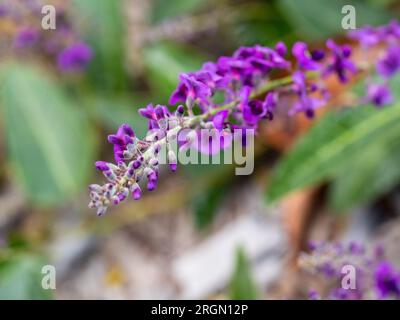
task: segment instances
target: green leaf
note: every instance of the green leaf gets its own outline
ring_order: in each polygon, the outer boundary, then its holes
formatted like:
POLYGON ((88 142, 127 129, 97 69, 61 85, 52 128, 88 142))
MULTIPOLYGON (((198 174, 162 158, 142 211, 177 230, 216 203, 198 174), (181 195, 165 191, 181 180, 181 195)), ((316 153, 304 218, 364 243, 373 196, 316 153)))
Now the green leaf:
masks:
POLYGON ((362 152, 373 140, 376 145, 388 143, 400 137, 400 102, 395 105, 378 110, 371 106, 363 106, 340 112, 328 114, 308 132, 294 148, 280 163, 269 184, 267 192, 267 199, 272 202, 277 200, 284 195, 293 190, 321 182, 333 177, 344 169, 353 170, 355 163, 354 157, 362 152))
POLYGON ((389 144, 378 144, 374 141, 371 141, 371 145, 353 158, 353 163, 358 164, 352 168, 349 168, 339 173, 333 182, 333 186, 329 196, 329 205, 338 211, 344 210, 376 198, 390 190, 400 181, 400 145, 399 141, 389 144))
POLYGON ((297 31, 310 39, 319 40, 323 40, 330 36, 337 34, 344 33, 341 23, 343 16, 342 11, 342 7, 349 4, 354 5, 356 12, 356 23, 358 27, 368 24, 371 25, 377 25, 386 23, 393 17, 388 12, 381 7, 373 4, 368 4, 363 1, 351 1, 351 3, 345 0, 338 0, 334 1, 328 0, 304 0, 300 1, 296 0, 280 0, 277 3, 283 15, 287 15, 287 20, 293 27, 297 31))
POLYGON ((144 56, 144 62, 148 73, 150 84, 161 97, 159 97, 159 101, 166 100, 163 102, 166 102, 178 83, 178 75, 183 72, 193 71, 199 69, 205 60, 204 58, 187 47, 179 46, 175 44, 167 43, 162 43, 146 48, 144 56))
POLYGON ((231 279, 230 286, 230 299, 235 300, 254 300, 258 298, 258 291, 252 276, 250 264, 243 249, 238 247, 236 254, 236 258, 235 269, 231 279))
POLYGON ((89 69, 89 74, 92 83, 95 83, 98 88, 109 90, 121 90, 125 88, 127 82, 124 64, 125 62, 125 47, 124 42, 125 32, 124 28, 122 10, 123 1, 107 0, 74 0, 73 4, 83 23, 82 29, 85 33, 88 42, 94 50, 94 57, 89 69))
POLYGON ((89 124, 83 112, 74 105, 57 85, 54 80, 49 78, 43 71, 27 65, 10 64, 4 69, 6 75, 2 84, 2 106, 5 122, 5 135, 12 169, 11 174, 21 185, 27 197, 37 204, 53 204, 66 198, 82 188, 87 180, 91 165, 93 152, 93 139, 89 124))
POLYGON ((37 300, 50 299, 52 296, 52 291, 43 289, 41 284, 43 275, 41 272, 44 265, 46 264, 43 258, 30 254, 18 254, 5 261, 0 261, 0 300, 37 300))

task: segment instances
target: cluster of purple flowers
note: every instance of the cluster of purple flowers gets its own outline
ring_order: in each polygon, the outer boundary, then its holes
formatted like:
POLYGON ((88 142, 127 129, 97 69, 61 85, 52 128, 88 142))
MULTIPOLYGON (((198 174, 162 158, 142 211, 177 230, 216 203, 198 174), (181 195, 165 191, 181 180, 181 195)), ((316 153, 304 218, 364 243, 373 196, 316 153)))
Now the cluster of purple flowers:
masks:
POLYGON ((350 242, 349 244, 333 243, 310 243, 310 253, 303 253, 299 259, 299 264, 303 269, 312 274, 321 276, 329 283, 329 289, 326 296, 319 295, 316 290, 312 290, 309 295, 311 299, 319 299, 323 298, 340 300, 379 299, 400 299, 400 271, 396 269, 387 259, 384 248, 379 244, 371 248, 367 248, 360 244, 355 242, 350 242), (343 272, 343 266, 352 266, 355 271, 354 275, 355 287, 351 288, 343 288, 341 283, 347 271, 343 272))
MULTIPOLYGON (((351 76, 358 72, 358 68, 352 58, 352 48, 348 45, 339 45, 330 39, 326 43, 326 48, 311 50, 304 42, 298 42, 293 45, 291 59, 285 44, 280 42, 273 48, 257 45, 250 47, 241 47, 231 56, 220 57, 216 62, 206 62, 199 71, 181 74, 179 83, 169 100, 170 105, 178 105, 175 112, 170 112, 167 106, 149 104, 146 108, 138 110, 149 122, 149 135, 143 140, 138 139, 127 125, 121 126, 116 135, 109 136, 109 141, 114 144, 115 159, 118 165, 109 164, 96 167, 105 173, 109 183, 104 186, 92 185, 90 207, 97 208, 99 214, 103 214, 109 204, 121 202, 130 192, 136 200, 138 183, 142 176, 148 176, 148 189, 154 190, 158 177, 157 151, 162 144, 167 144, 182 129, 194 129, 183 141, 179 141, 181 147, 192 147, 199 139, 199 129, 204 128, 216 130, 222 133, 238 130, 256 129, 261 120, 273 120, 277 107, 289 109, 289 116, 301 112, 310 118, 314 117, 316 110, 326 104, 330 96, 321 79, 333 75, 342 83, 348 82, 351 76), (293 95, 295 99, 284 101, 294 101, 292 105, 284 107, 283 95, 293 95)), ((398 41, 398 24, 393 22, 388 26, 384 27, 385 33, 390 45, 387 52, 394 56, 399 54, 393 47, 393 43, 398 41)), ((370 99, 379 106, 388 99, 384 94, 386 87, 368 91, 369 96, 374 93, 374 99, 370 99)), ((378 61, 379 69, 390 75, 394 58, 385 57, 385 63, 378 61)), ((211 146, 199 147, 199 151, 213 154, 215 150, 211 146)), ((176 155, 169 149, 172 166, 176 170, 176 155)), ((364 36, 353 32, 352 37, 363 43, 364 36)), ((221 146, 229 145, 232 135, 227 135, 221 146)), ((366 32, 361 29, 360 34, 366 32)))
POLYGON ((375 104, 376 106, 381 107, 393 103, 393 96, 387 82, 400 71, 400 24, 394 20, 387 25, 376 27, 368 26, 358 30, 352 31, 349 36, 360 43, 361 47, 365 50, 365 54, 376 49, 380 52, 376 64, 376 72, 381 79, 381 82, 377 83, 370 81, 367 85, 367 93, 366 100, 375 104))
MULTIPOLYGON (((37 50, 40 54, 44 54, 54 60, 60 70, 64 72, 78 72, 83 71, 91 60, 93 55, 91 48, 85 43, 80 40, 78 35, 73 29, 67 15, 66 8, 61 4, 57 5, 56 18, 56 30, 44 30, 39 27, 43 16, 41 12, 42 7, 46 4, 40 0, 10 0, 0 6, 0 20, 8 20, 15 30, 9 40, 10 44, 6 47, 13 49, 12 54, 25 54, 33 50, 37 50)), ((3 39, 7 39, 8 35, 4 35, 3 39)))

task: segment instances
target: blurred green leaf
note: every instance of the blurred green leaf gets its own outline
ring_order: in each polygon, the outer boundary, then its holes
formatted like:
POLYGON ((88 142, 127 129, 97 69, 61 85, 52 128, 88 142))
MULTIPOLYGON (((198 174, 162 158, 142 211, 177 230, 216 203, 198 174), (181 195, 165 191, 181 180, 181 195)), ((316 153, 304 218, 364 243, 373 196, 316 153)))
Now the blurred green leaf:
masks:
POLYGON ((252 276, 250 264, 243 249, 244 248, 238 248, 236 254, 236 258, 235 269, 231 279, 230 286, 230 299, 235 300, 254 300, 258 298, 258 291, 252 276))
MULTIPOLYGON (((275 201, 290 191, 324 181, 333 180, 333 185, 329 198, 330 205, 339 212, 364 202, 374 199, 388 191, 400 181, 400 169, 398 165, 400 158, 400 128, 398 124, 400 117, 400 103, 397 104, 380 109, 372 106, 362 106, 339 112, 329 114, 313 127, 283 159, 277 167, 267 190, 267 200, 275 201)), ((400 83, 400 76, 396 76, 389 83, 393 93, 400 99, 400 95, 397 89, 400 83)), ((354 89, 358 96, 363 96, 365 89, 365 85, 362 81, 354 89)), ((378 82, 379 78, 373 81, 378 82)))
POLYGON ((30 254, 18 254, 5 261, 0 261, 0 300, 36 300, 49 299, 53 296, 51 290, 44 290, 41 285, 42 277, 44 276, 41 272, 44 265, 46 264, 43 258, 30 254))
POLYGON ((344 16, 342 13, 342 6, 350 4, 356 8, 356 23, 358 27, 368 24, 371 25, 377 25, 387 23, 393 16, 381 6, 366 3, 365 1, 351 1, 351 3, 345 0, 338 0, 334 1, 328 0, 281 0, 276 2, 281 11, 287 18, 288 23, 290 23, 297 32, 310 39, 317 40, 323 40, 330 36, 347 31, 342 29, 341 22, 344 16))
POLYGON ((53 204, 64 199, 79 190, 86 182, 91 165, 94 146, 92 134, 89 124, 83 112, 74 105, 56 84, 53 79, 48 78, 44 71, 25 65, 9 64, 4 71, 5 76, 2 85, 2 103, 5 122, 6 138, 12 169, 12 176, 18 180, 28 198, 38 204, 53 204))
POLYGON ((191 13, 198 9, 207 2, 203 0, 167 0, 169 1, 161 0, 154 0, 153 2, 152 19, 154 23, 158 23, 168 18, 172 18, 180 15, 187 14, 191 13))
POLYGON ((178 75, 183 72, 193 71, 199 69, 205 60, 202 56, 187 47, 185 47, 170 43, 162 43, 146 48, 144 55, 144 61, 148 74, 150 83, 153 88, 159 95, 159 100, 160 104, 164 99, 165 104, 178 83, 178 75))
POLYGON ((94 58, 90 65, 89 74, 92 83, 95 83, 99 89, 118 90, 126 88, 127 81, 124 64, 125 63, 124 42, 125 32, 124 28, 123 9, 123 1, 107 0, 88 0, 82 1, 78 0, 74 0, 74 4, 80 17, 83 22, 83 29, 86 33, 87 40, 94 50, 94 58))
POLYGON ((388 191, 400 181, 400 145, 399 141, 389 144, 379 144, 372 140, 372 144, 351 159, 357 164, 356 166, 346 169, 339 173, 333 182, 333 186, 330 195, 329 204, 338 211, 344 210, 360 204, 377 197, 388 191))
POLYGON ((294 148, 279 164, 269 184, 266 197, 270 201, 275 201, 290 191, 323 181, 346 169, 353 170, 355 162, 355 157, 373 141, 377 145, 386 143, 400 137, 400 102, 395 105, 379 110, 371 106, 365 106, 330 114, 326 116, 309 131, 294 148))

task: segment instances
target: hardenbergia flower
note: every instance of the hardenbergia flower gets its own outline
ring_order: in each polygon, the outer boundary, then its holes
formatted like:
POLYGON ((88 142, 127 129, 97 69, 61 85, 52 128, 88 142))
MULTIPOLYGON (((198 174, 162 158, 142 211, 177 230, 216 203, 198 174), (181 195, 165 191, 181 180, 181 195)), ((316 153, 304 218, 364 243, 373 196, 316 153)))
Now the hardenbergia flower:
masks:
POLYGON ((351 32, 349 36, 352 40, 347 44, 339 44, 330 39, 326 43, 325 48, 311 48, 303 42, 296 42, 290 51, 281 41, 273 48, 257 45, 250 47, 241 47, 231 56, 220 57, 216 62, 206 62, 200 71, 180 74, 178 88, 170 95, 169 106, 149 104, 146 108, 139 109, 139 113, 148 120, 149 133, 143 139, 137 137, 132 128, 125 124, 120 127, 115 135, 109 136, 109 142, 113 144, 116 164, 97 162, 96 167, 104 174, 108 181, 104 186, 94 185, 89 186, 91 199, 89 206, 97 209, 97 215, 104 215, 108 206, 118 204, 129 196, 136 200, 141 196, 141 184, 144 180, 148 190, 154 190, 157 186, 159 174, 159 163, 158 158, 161 148, 167 148, 169 166, 173 172, 177 169, 177 155, 171 145, 175 140, 182 151, 193 146, 202 153, 213 154, 218 151, 210 142, 201 141, 201 129, 215 130, 223 136, 218 148, 223 148, 231 143, 234 135, 230 134, 233 130, 256 130, 260 121, 273 121, 277 109, 284 108, 289 110, 289 115, 303 113, 310 118, 314 117, 316 111, 327 103, 331 97, 322 80, 327 77, 335 77, 339 83, 345 84, 356 75, 365 72, 377 72, 383 79, 383 83, 377 84, 369 81, 366 97, 360 97, 360 101, 368 101, 379 107, 392 103, 392 96, 386 80, 399 71, 400 25, 394 20, 388 25, 380 27, 367 27, 351 32), (354 62, 352 44, 355 40, 363 48, 376 47, 378 55, 361 65, 354 62), (295 99, 280 99, 288 95, 295 99), (293 101, 290 106, 285 106, 286 101, 293 101), (179 135, 184 130, 184 136, 179 135))
POLYGON ((309 299, 318 299, 323 298, 339 300, 383 299, 396 299, 400 298, 400 270, 393 265, 386 257, 384 248, 379 244, 373 247, 368 248, 356 242, 351 242, 347 244, 337 243, 310 243, 310 253, 303 253, 299 259, 299 264, 302 269, 315 276, 319 276, 324 279, 328 287, 327 294, 320 294, 314 289, 309 292, 309 299), (353 276, 354 287, 343 287, 343 278, 347 273, 346 266, 350 266, 354 272, 353 276))

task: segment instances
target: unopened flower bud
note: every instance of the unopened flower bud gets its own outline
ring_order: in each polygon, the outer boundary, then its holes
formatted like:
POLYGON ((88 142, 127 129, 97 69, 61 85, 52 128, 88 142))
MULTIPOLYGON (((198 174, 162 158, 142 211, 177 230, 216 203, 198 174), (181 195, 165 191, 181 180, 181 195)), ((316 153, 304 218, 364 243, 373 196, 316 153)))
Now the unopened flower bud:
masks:
POLYGON ((107 162, 103 161, 97 161, 95 164, 96 168, 101 171, 106 171, 110 169, 109 164, 107 162))
POLYGON ((120 200, 118 196, 113 196, 111 199, 112 204, 114 205, 118 205, 120 202, 120 200))
POLYGON ((107 207, 105 206, 100 206, 99 208, 98 206, 97 212, 97 216, 102 216, 106 213, 107 207))
POLYGON ((117 177, 113 171, 109 170, 108 171, 104 171, 103 173, 106 178, 111 182, 115 182, 117 179, 117 177))
POLYGON ((184 106, 180 105, 179 105, 176 110, 176 114, 178 117, 182 117, 184 114, 185 110, 184 106))
POLYGON ((142 162, 143 161, 137 160, 136 159, 133 163, 133 168, 136 169, 137 169, 141 166, 142 162))
POLYGON ((151 158, 149 161, 149 165, 153 167, 156 167, 158 165, 159 161, 155 158, 151 158))
POLYGON ((172 150, 169 150, 168 153, 168 160, 169 166, 171 170, 171 171, 175 172, 177 168, 177 158, 175 154, 172 150))
POLYGON ((141 190, 140 186, 136 183, 131 186, 131 191, 132 197, 135 201, 136 200, 140 199, 141 195, 141 190))
POLYGON ((89 187, 89 191, 93 191, 98 193, 102 192, 102 187, 100 185, 96 184, 90 184, 89 187))

